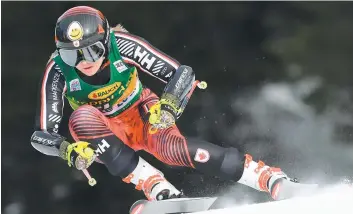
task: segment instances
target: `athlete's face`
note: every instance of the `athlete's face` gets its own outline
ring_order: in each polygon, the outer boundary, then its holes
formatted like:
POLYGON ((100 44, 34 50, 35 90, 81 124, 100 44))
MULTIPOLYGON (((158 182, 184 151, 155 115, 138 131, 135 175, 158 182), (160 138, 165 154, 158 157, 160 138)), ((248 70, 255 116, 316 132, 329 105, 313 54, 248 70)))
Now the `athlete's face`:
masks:
POLYGON ((82 61, 75 67, 84 74, 88 76, 92 76, 97 73, 97 72, 102 64, 104 57, 101 57, 98 61, 94 62, 82 61))

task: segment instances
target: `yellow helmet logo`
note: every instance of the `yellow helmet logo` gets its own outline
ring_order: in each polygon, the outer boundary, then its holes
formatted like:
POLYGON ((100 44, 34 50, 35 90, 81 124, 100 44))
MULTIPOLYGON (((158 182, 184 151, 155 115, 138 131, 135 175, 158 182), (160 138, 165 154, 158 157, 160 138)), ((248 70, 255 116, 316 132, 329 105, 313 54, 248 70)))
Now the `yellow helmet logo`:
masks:
POLYGON ((68 38, 72 41, 76 41, 82 39, 83 35, 83 29, 80 23, 76 21, 75 21, 71 23, 68 28, 67 33, 68 38))

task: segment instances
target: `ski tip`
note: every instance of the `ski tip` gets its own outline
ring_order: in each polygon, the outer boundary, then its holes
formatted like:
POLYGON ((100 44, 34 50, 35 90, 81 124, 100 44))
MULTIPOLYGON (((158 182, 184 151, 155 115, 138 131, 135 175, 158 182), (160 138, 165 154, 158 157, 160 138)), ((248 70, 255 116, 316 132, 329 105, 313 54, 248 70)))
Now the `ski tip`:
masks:
POLYGON ((137 201, 132 205, 130 209, 129 214, 141 214, 144 207, 147 202, 147 200, 139 200, 137 201))
POLYGON ((130 214, 140 214, 142 212, 144 205, 145 204, 140 204, 136 206, 130 211, 130 214))

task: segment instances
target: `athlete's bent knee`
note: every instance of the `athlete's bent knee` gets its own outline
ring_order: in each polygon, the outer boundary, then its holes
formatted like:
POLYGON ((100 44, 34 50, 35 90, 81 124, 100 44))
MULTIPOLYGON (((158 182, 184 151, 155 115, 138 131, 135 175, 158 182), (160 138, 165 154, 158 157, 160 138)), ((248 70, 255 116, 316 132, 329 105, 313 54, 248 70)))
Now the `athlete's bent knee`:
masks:
POLYGON ((71 134, 76 141, 87 141, 96 147, 97 158, 104 164, 112 175, 117 176, 125 177, 136 168, 138 161, 138 156, 135 151, 126 145, 111 131, 108 119, 96 108, 88 105, 84 105, 75 110, 72 114, 69 121, 69 127, 71 134))
POLYGON ((83 105, 74 111, 71 115, 69 121, 69 129, 71 134, 76 141, 90 139, 100 137, 108 136, 113 134, 110 129, 108 119, 96 108, 89 105, 83 105))
POLYGON ((111 137, 106 137, 101 140, 101 142, 97 144, 97 148, 96 153, 98 157, 105 165, 110 173, 115 176, 125 177, 129 175, 136 167, 138 163, 139 157, 135 151, 126 145, 115 136, 109 136, 111 137))

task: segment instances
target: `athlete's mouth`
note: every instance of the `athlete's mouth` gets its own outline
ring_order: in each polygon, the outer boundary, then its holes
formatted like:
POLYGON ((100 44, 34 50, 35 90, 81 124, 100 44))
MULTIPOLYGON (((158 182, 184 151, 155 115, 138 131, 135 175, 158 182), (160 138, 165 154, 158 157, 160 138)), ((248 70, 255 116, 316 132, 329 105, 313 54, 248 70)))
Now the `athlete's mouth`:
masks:
POLYGON ((86 70, 93 68, 93 66, 89 66, 87 67, 82 68, 86 70))

